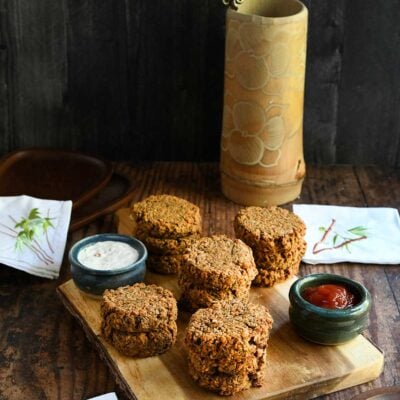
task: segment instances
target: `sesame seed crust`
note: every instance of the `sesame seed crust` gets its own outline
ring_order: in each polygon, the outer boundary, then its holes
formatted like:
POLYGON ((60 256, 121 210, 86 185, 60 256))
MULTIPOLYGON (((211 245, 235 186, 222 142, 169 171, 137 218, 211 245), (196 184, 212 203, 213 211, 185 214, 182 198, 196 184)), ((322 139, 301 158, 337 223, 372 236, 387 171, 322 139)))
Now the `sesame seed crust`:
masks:
POLYGON ((232 239, 224 235, 213 235, 213 236, 201 238, 195 241, 188 248, 183 258, 180 277, 185 277, 184 280, 189 280, 207 286, 220 289, 229 288, 241 282, 251 282, 256 275, 257 271, 251 249, 245 243, 238 239, 232 239))
POLYGON ((219 373, 215 374, 207 374, 199 372, 189 360, 189 373, 199 386, 218 393, 220 395, 225 396, 229 396, 252 387, 258 387, 262 385, 264 374, 264 370, 261 370, 253 374, 245 372, 244 373, 232 374, 219 373))
POLYGON ((188 350, 188 357, 194 369, 199 373, 211 375, 220 374, 220 373, 232 375, 244 373, 257 373, 265 365, 267 352, 266 349, 256 349, 257 355, 244 353, 242 357, 229 357, 211 358, 206 355, 202 355, 192 350, 188 350))
POLYGON ((239 211, 235 219, 235 227, 240 232, 247 233, 253 237, 255 241, 268 238, 273 239, 293 234, 304 236, 305 232, 305 224, 297 215, 283 208, 274 206, 268 207, 247 207, 239 211))
POLYGON ((226 301, 230 301, 236 299, 240 299, 244 301, 248 301, 249 297, 249 287, 241 291, 221 290, 217 290, 203 289, 195 287, 190 287, 193 285, 187 285, 184 289, 181 297, 179 301, 179 306, 186 310, 186 311, 193 312, 200 308, 206 308, 211 306, 217 302, 222 300, 226 301))
POLYGON ((154 272, 162 274, 176 274, 179 272, 182 260, 182 255, 178 254, 174 255, 156 255, 150 254, 146 262, 147 267, 154 272))
POLYGON ((201 309, 192 315, 186 333, 185 342, 188 349, 189 365, 189 373, 199 385, 222 395, 230 395, 247 388, 261 385, 265 370, 265 365, 267 344, 273 321, 265 306, 240 301, 237 299, 229 302, 223 301, 216 303, 210 308, 201 309))
POLYGON ((173 239, 194 234, 201 234, 201 226, 202 222, 199 207, 184 199, 175 196, 163 194, 164 195, 153 195, 131 206, 131 218, 135 227, 135 234, 142 237, 147 236, 164 239, 169 238, 173 239))
POLYGON ((245 348, 251 341, 255 341, 258 345, 262 345, 266 346, 272 324, 272 318, 266 308, 261 305, 234 300, 230 302, 223 301, 216 303, 211 307, 199 310, 192 315, 187 329, 185 341, 188 346, 200 353, 207 353, 207 350, 212 349, 219 345, 227 347, 230 353, 229 344, 238 344, 241 349, 245 348))
POLYGON ((125 286, 114 290, 110 289, 104 292, 101 306, 102 318, 110 320, 112 325, 115 329, 133 332, 145 332, 159 329, 160 326, 168 325, 177 319, 177 303, 171 291, 156 285, 147 285, 143 283, 138 283, 131 286, 125 286))
POLYGON ((248 207, 239 211, 234 220, 234 227, 236 236, 245 242, 252 248, 256 264, 259 272, 253 283, 254 285, 271 287, 276 283, 283 281, 293 274, 297 272, 302 258, 306 249, 306 244, 304 237, 306 228, 304 223, 298 216, 291 212, 279 207, 248 207))
POLYGON ((107 323, 103 322, 102 327, 102 335, 121 353, 127 356, 140 358, 153 356, 164 353, 172 347, 176 340, 177 332, 177 328, 176 323, 172 324, 169 328, 165 328, 160 330, 145 332, 128 333, 114 329, 107 323))
POLYGON ((198 234, 192 234, 192 235, 181 237, 174 239, 166 239, 156 238, 149 236, 145 235, 142 237, 137 237, 144 243, 151 254, 164 256, 168 255, 172 255, 183 254, 187 248, 192 242, 201 236, 198 234))
POLYGON ((298 273, 299 269, 299 263, 297 265, 283 269, 274 270, 260 269, 259 270, 258 274, 254 280, 253 283, 254 286, 271 287, 278 283, 283 282, 288 279, 292 276, 298 273))

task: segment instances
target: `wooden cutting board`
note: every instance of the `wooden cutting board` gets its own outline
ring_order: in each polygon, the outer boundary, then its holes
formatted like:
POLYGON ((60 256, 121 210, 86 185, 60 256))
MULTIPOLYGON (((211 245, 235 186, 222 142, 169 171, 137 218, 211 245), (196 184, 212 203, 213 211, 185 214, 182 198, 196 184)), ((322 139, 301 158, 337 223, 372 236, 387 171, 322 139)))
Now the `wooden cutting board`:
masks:
MULTIPOLYGON (((267 306, 274 319, 274 324, 269 343, 267 372, 265 378, 265 384, 260 388, 254 388, 229 397, 233 400, 290 399, 308 399, 373 380, 379 376, 383 368, 383 353, 361 335, 346 344, 338 346, 325 346, 309 343, 298 336, 292 329, 288 316, 288 291, 295 278, 273 288, 251 288, 251 301, 261 303, 267 306)), ((107 363, 118 384, 130 397, 142 400, 151 400, 159 398, 181 400, 220 399, 220 397, 197 386, 188 374, 183 340, 185 328, 190 317, 187 313, 180 314, 178 324, 178 336, 176 344, 170 351, 161 356, 144 359, 131 359, 120 354, 100 336, 100 302, 80 292, 71 280, 58 287, 58 292, 67 309, 78 319, 90 340, 107 363)), ((154 274, 149 272, 146 276, 146 282, 159 284, 172 290, 177 297, 180 293, 175 277, 154 274)), ((127 210, 120 210, 118 214, 119 232, 129 234, 131 227, 127 210)))

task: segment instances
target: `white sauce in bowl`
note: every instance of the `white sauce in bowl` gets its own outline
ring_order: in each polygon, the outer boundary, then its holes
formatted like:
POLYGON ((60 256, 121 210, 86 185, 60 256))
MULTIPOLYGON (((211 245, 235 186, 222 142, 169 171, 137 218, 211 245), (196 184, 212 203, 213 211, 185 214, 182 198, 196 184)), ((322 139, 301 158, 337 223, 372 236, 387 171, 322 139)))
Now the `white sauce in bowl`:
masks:
POLYGON ((81 249, 78 254, 78 261, 86 267, 99 270, 112 270, 121 269, 126 267, 138 260, 139 256, 138 251, 128 244, 123 242, 115 241, 100 241, 89 245, 88 245, 81 249))

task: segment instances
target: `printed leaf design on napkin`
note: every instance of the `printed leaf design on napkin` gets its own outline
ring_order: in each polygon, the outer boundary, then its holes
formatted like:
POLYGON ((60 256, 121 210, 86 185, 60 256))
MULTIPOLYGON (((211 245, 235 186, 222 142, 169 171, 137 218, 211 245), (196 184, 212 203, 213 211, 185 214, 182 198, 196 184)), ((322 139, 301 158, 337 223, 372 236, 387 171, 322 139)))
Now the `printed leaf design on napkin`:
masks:
POLYGON ((328 251, 332 250, 345 249, 351 254, 350 245, 355 242, 366 239, 368 238, 367 234, 368 230, 365 226, 357 226, 346 230, 346 233, 341 233, 332 229, 336 223, 336 219, 332 219, 331 224, 327 228, 323 226, 319 226, 319 231, 323 233, 321 239, 314 244, 312 252, 313 254, 317 254, 323 251, 328 251), (329 238, 333 235, 330 245, 328 238, 329 238), (327 247, 322 247, 324 243, 327 247))
POLYGON ((1 223, 2 228, 6 229, 6 232, 0 230, 0 233, 11 237, 15 239, 15 250, 22 253, 26 248, 30 251, 41 261, 48 265, 55 263, 52 256, 55 253, 49 240, 48 231, 50 228, 54 229, 54 225, 51 221, 55 219, 49 217, 49 211, 46 218, 42 216, 38 208, 32 208, 26 217, 22 217, 18 222, 14 217, 10 216, 9 217, 14 223, 14 227, 12 228, 1 223))

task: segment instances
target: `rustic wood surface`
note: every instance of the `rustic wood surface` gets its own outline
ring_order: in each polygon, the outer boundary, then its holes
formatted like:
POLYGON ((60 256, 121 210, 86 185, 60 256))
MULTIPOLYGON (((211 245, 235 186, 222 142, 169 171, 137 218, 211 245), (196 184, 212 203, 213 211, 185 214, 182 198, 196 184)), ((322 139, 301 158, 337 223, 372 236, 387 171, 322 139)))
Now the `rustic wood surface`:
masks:
MULTIPOLYGON (((116 389, 115 383, 107 368, 75 320, 64 308, 55 293, 56 286, 70 278, 69 266, 65 259, 59 280, 48 281, 5 267, 0 268, 0 399, 66 399, 82 399, 116 389)), ((400 293, 399 266, 378 266, 341 263, 335 265, 301 266, 300 274, 327 272, 342 274, 361 281, 370 289, 374 302, 371 314, 371 323, 365 335, 385 352, 385 368, 381 376, 373 382, 325 396, 323 400, 347 400, 357 394, 372 388, 400 384, 400 313, 399 309, 400 293)), ((132 167, 131 173, 138 186, 135 195, 136 201, 152 193, 166 192, 187 197, 202 207, 206 233, 220 232, 233 233, 232 222, 233 215, 240 207, 225 199, 219 189, 218 166, 213 164, 168 163, 154 163, 132 167)), ((328 166, 324 167, 308 167, 307 176, 299 203, 310 203, 361 206, 390 206, 400 209, 400 171, 375 167, 328 166)), ((84 236, 113 230, 113 217, 109 216, 69 235, 67 248, 84 236)))
MULTIPOLYGON (((0 0, 0 154, 26 146, 56 146, 97 153, 111 159, 216 161, 219 154, 222 110, 225 9, 220 0, 40 0, 0 0)), ((324 163, 375 164, 400 166, 399 72, 400 64, 400 3, 396 0, 303 0, 309 10, 309 29, 304 116, 305 159, 310 163, 324 163)))

